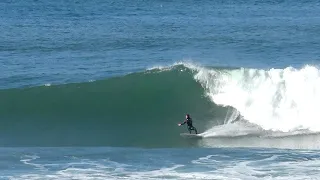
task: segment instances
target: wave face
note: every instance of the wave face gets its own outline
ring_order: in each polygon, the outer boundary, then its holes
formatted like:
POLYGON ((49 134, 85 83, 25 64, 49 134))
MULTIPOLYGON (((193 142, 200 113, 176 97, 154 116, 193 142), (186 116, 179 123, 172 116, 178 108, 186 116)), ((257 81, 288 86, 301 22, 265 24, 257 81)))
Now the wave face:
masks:
POLYGON ((188 145, 188 142, 182 142, 179 133, 186 131, 186 127, 178 128, 177 123, 182 121, 186 113, 190 113, 195 119, 195 124, 199 130, 204 131, 207 124, 206 119, 215 118, 211 115, 220 110, 205 97, 203 87, 193 79, 193 74, 190 69, 181 65, 172 67, 168 70, 161 70, 157 69, 99 81, 84 83, 79 83, 51 86, 47 85, 43 86, 23 89, 9 89, 0 91, 0 145, 5 146, 127 146, 179 146, 188 145))
POLYGON ((311 65, 300 69, 293 68, 264 70, 258 69, 206 67, 180 63, 172 66, 152 69, 119 77, 84 83, 77 83, 53 86, 49 85, 20 89, 8 89, 0 91, 0 146, 131 146, 154 147, 174 147, 208 145, 219 146, 219 142, 226 146, 226 137, 233 146, 237 138, 237 146, 241 146, 239 137, 243 138, 243 144, 251 144, 249 139, 254 136, 260 140, 268 139, 262 146, 275 142, 269 138, 278 138, 310 135, 310 144, 316 137, 320 127, 317 120, 318 116, 320 81, 319 70, 311 65), (194 123, 201 135, 206 141, 201 144, 196 140, 184 140, 178 134, 186 131, 186 127, 178 127, 177 123, 182 121, 186 113, 190 113, 194 119, 194 123), (207 141, 211 138, 215 139, 213 145, 207 141), (225 140, 216 140, 220 138, 225 140))

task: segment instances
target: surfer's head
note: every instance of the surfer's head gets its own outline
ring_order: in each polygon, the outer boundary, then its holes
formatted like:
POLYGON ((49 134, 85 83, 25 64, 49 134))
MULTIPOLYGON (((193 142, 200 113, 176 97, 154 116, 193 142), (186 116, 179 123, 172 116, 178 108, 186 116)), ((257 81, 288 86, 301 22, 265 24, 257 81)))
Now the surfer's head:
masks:
POLYGON ((190 118, 190 115, 188 114, 186 114, 186 118, 190 118))

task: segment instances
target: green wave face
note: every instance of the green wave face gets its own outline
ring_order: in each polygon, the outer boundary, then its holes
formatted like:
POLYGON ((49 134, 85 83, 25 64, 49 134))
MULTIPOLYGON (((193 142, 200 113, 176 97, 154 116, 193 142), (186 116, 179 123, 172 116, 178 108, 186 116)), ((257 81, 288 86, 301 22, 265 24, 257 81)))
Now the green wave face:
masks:
POLYGON ((218 107, 207 98, 201 85, 193 79, 194 73, 183 65, 178 65, 166 70, 152 70, 94 82, 69 84, 52 86, 45 86, 22 89, 9 89, 0 91, 0 146, 127 146, 160 147, 194 146, 196 144, 181 138, 179 134, 187 131, 186 127, 178 127, 177 123, 183 121, 186 113, 190 113, 194 120, 194 124, 201 133, 209 126, 222 123, 217 120, 225 116, 226 108, 218 107))

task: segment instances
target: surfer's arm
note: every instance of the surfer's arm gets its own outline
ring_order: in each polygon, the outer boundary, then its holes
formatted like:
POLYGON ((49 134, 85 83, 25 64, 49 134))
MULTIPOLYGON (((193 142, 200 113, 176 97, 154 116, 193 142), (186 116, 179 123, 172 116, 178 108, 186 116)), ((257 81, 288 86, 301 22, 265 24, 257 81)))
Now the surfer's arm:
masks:
POLYGON ((185 124, 186 122, 185 120, 183 123, 177 124, 180 126, 185 124))

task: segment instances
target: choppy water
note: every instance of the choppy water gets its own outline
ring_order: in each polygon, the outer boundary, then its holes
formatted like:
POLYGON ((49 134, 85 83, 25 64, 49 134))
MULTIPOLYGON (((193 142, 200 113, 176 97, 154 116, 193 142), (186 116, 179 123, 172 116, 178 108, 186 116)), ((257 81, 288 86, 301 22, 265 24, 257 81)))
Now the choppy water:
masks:
POLYGON ((9 148, 2 148, 0 168, 2 172, 0 178, 7 179, 317 179, 319 173, 319 152, 315 151, 282 150, 272 149, 227 149, 223 148, 215 149, 163 149, 111 148, 22 148, 18 150, 9 148))

